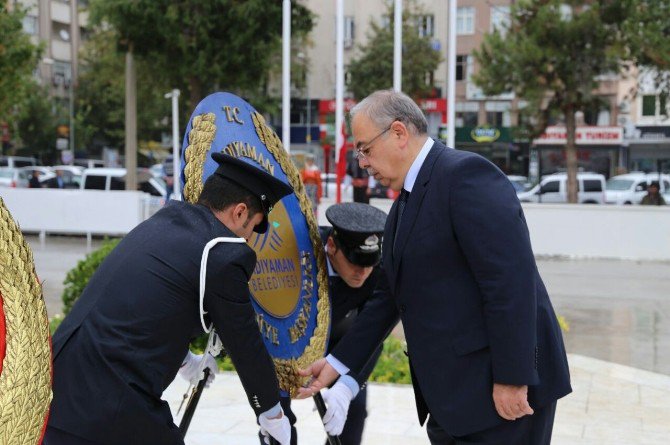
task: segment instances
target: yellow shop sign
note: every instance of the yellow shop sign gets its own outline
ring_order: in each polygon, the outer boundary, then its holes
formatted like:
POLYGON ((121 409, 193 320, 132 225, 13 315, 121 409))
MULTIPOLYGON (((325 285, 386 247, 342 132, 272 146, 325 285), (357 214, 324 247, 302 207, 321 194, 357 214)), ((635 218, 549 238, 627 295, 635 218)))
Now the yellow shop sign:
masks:
POLYGON ((473 140, 479 143, 493 142, 497 140, 500 136, 500 130, 496 128, 489 125, 481 125, 473 128, 470 134, 473 140))

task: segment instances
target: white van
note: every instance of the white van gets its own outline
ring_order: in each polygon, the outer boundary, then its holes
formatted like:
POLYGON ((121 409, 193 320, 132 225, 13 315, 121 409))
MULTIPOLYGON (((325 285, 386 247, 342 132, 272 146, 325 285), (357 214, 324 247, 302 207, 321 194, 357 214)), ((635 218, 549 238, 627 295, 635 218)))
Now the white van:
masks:
MULTIPOLYGON (((567 203, 567 173, 562 172, 543 177, 540 183, 526 192, 517 193, 517 196, 521 202, 562 203, 567 203)), ((606 183, 604 175, 590 172, 577 172, 578 192, 578 203, 589 204, 604 204, 606 183)))
POLYGON ((658 181, 660 185, 660 193, 662 194, 670 192, 670 175, 665 174, 637 172, 630 173, 611 177, 607 182, 606 187, 606 200, 607 204, 629 205, 634 204, 639 204, 647 192, 648 185, 653 181, 658 181))
MULTIPOLYGON (((125 190, 125 186, 126 168, 90 168, 84 170, 82 175, 80 189, 85 190, 125 190)), ((148 169, 138 169, 137 177, 138 189, 151 195, 165 199, 167 194, 167 189, 165 183, 159 178, 154 178, 148 169)))

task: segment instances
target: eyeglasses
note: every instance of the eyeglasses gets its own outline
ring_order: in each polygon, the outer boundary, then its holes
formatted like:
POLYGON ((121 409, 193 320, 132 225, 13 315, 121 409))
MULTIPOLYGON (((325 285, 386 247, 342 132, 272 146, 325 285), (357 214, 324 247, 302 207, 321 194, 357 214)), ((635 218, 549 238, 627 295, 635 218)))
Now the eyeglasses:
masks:
POLYGON ((365 159, 369 156, 373 143, 379 138, 391 129, 392 124, 370 140, 368 143, 363 146, 356 148, 356 156, 355 154, 356 159, 361 159, 361 158, 365 159))

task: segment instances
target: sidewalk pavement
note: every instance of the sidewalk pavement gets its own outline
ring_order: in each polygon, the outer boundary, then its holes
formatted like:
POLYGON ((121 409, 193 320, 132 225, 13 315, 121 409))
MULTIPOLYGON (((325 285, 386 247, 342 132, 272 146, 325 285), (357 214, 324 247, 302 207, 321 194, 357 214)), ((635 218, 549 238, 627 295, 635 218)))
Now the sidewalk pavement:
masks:
MULTIPOLYGON (((552 443, 556 445, 641 445, 668 444, 670 439, 670 376, 650 372, 574 354, 569 354, 573 393, 559 401, 552 443)), ((186 445, 214 445, 218 444, 245 445, 258 444, 257 428, 252 410, 236 374, 227 372, 219 374, 210 388, 204 392, 186 438, 186 445)), ((412 389, 410 385, 370 384, 368 398, 368 415, 363 445, 429 445, 425 430, 418 423, 412 389)), ((325 432, 311 400, 303 400, 292 403, 298 422, 299 444, 319 445, 325 442, 325 432)), ((174 414, 188 385, 186 381, 178 377, 164 394, 174 414)))

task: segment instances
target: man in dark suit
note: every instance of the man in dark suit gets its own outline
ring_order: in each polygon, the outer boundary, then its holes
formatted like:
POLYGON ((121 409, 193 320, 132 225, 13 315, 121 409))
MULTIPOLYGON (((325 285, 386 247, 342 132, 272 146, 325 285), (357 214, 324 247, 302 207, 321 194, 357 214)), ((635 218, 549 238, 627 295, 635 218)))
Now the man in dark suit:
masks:
POLYGON ((501 171, 490 162, 473 153, 448 149, 427 136, 427 121, 418 106, 404 94, 391 91, 377 91, 352 109, 352 128, 360 164, 385 185, 402 193, 392 208, 385 227, 383 251, 383 276, 372 300, 359 315, 355 325, 326 359, 321 359, 302 373, 318 377, 300 393, 303 398, 329 384, 338 375, 362 368, 372 352, 400 319, 405 331, 420 423, 428 422, 427 431, 432 444, 521 444, 536 445, 549 444, 557 399, 571 392, 567 360, 559 325, 536 266, 523 213, 512 185, 501 171))
POLYGON ((34 170, 31 175, 29 181, 29 188, 42 188, 42 184, 39 179, 39 172, 36 170, 34 170))
POLYGON ((220 165, 205 183, 197 205, 173 201, 129 233, 101 264, 72 310, 55 333, 53 340, 54 373, 53 378, 53 400, 44 445, 116 444, 120 445, 173 444, 183 445, 183 440, 161 395, 182 366, 191 340, 213 325, 235 366, 262 428, 284 445, 290 443, 290 426, 279 405, 279 390, 273 362, 263 343, 251 304, 248 283, 256 262, 255 252, 244 242, 254 232, 265 233, 268 223, 268 214, 274 204, 292 191, 288 185, 242 160, 216 153, 212 156, 220 165), (199 295, 200 280, 204 280, 204 290, 199 295))
POLYGON ((56 173, 56 176, 48 180, 47 185, 50 188, 54 188, 63 189, 65 188, 65 184, 62 170, 56 170, 55 175, 56 173))

